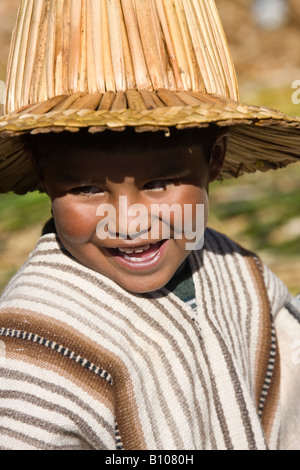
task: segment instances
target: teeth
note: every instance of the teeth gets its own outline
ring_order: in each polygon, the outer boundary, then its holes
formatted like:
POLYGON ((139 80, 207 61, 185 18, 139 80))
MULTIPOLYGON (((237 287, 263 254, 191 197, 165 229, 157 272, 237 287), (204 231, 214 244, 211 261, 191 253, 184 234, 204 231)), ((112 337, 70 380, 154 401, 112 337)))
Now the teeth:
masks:
MULTIPOLYGON (((131 262, 135 262, 140 263, 138 262, 142 263, 143 261, 143 259, 142 258, 138 258, 131 256, 127 256, 125 253, 124 255, 124 259, 125 259, 131 262)), ((151 260, 152 260, 156 257, 158 252, 160 251, 158 250, 154 253, 153 253, 150 259, 151 260)))
POLYGON ((153 251, 154 247, 153 245, 147 244, 149 245, 145 245, 133 248, 115 248, 115 250, 122 254, 122 258, 125 260, 129 261, 132 265, 134 263, 140 264, 138 263, 143 264, 145 261, 145 257, 148 263, 149 263, 156 259, 160 251, 160 248, 161 244, 159 244, 156 248, 155 252, 153 251), (148 251, 147 256, 142 256, 136 257, 135 258, 134 253, 140 254, 148 251), (152 246, 152 250, 150 250, 150 246, 152 246))
POLYGON ((141 262, 142 260, 138 258, 132 257, 131 257, 124 255, 124 258, 128 260, 128 261, 135 262, 141 262))
POLYGON ((147 246, 137 248, 135 249, 130 249, 118 248, 119 251, 126 254, 139 253, 141 253, 148 250, 150 247, 150 245, 145 245, 147 246))

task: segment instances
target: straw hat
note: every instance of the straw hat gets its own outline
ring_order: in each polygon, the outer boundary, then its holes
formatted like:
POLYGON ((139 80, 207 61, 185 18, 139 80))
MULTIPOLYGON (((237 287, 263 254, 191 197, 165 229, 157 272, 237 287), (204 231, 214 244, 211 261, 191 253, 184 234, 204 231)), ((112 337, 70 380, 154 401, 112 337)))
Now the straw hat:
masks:
POLYGON ((27 133, 77 131, 84 126, 94 133, 105 129, 123 130, 130 126, 139 131, 206 126, 211 123, 231 127, 228 151, 222 177, 236 177, 246 172, 281 167, 300 159, 300 118, 290 118, 275 110, 240 103, 235 72, 222 26, 213 0, 22 0, 13 34, 7 74, 6 114, 0 121, 0 192, 12 191, 21 194, 37 188, 37 181, 28 156, 19 137, 27 133))

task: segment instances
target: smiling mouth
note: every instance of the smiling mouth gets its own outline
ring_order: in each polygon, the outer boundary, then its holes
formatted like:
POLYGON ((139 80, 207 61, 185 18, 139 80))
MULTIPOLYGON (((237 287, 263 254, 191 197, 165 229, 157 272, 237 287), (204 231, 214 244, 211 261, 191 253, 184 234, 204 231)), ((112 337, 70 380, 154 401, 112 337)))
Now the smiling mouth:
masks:
POLYGON ((123 247, 119 247, 113 250, 115 255, 123 258, 128 261, 133 262, 141 262, 150 261, 154 259, 158 253, 163 242, 161 241, 154 244, 148 244, 141 246, 123 247))
POLYGON ((166 240, 158 242, 154 244, 147 244, 139 246, 121 247, 113 248, 109 249, 110 254, 114 257, 115 260, 125 267, 133 269, 146 269, 152 267, 157 263, 158 263, 164 251, 163 247, 165 244, 166 240))

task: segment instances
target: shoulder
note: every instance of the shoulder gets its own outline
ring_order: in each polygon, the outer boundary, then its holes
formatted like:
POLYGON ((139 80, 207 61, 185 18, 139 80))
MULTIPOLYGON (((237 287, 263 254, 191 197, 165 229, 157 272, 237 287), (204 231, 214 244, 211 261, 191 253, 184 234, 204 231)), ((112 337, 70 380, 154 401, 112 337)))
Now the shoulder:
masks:
POLYGON ((227 256, 233 256, 233 255, 245 257, 249 257, 259 259, 259 257, 253 252, 247 249, 241 245, 237 242, 233 240, 226 235, 211 228, 207 228, 205 232, 204 241, 204 251, 208 251, 216 255, 227 256))
POLYGON ((226 269, 229 276, 233 279, 239 280, 243 279, 246 285, 255 287, 255 290, 265 297, 267 297, 270 304, 273 316, 287 303, 291 300, 291 296, 286 286, 282 281, 265 263, 257 254, 245 248, 225 235, 209 228, 205 231, 204 255, 215 263, 219 270, 226 269))

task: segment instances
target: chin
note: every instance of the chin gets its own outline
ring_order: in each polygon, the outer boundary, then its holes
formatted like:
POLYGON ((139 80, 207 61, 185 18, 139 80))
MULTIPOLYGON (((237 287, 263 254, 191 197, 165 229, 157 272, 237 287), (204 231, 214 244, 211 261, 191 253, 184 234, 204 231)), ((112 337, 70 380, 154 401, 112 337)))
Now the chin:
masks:
POLYGON ((149 293, 154 292, 162 288, 168 283, 172 276, 171 275, 165 279, 158 280, 156 275, 156 279, 152 280, 139 278, 137 282, 133 280, 132 282, 118 282, 115 278, 114 280, 118 285, 127 291, 134 294, 145 294, 149 293))
POLYGON ((167 282, 165 283, 161 283, 153 285, 131 285, 126 285, 119 283, 120 287, 133 294, 145 294, 157 291, 163 287, 167 284, 167 282))

